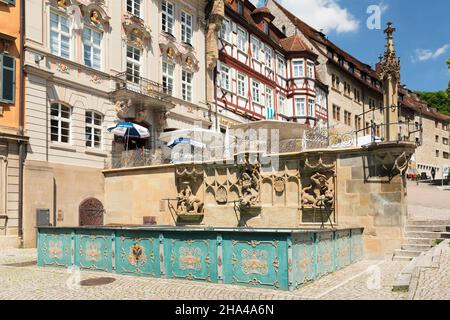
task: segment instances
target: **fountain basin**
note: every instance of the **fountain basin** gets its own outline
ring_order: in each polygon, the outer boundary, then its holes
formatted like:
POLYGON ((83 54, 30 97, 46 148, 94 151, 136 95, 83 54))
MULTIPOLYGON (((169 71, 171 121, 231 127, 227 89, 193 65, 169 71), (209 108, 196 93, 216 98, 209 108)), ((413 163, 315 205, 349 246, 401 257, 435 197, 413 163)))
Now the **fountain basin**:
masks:
POLYGON ((303 284, 321 277, 360 260, 363 256, 363 228, 332 230, 302 229, 276 229, 171 227, 152 226, 148 227, 63 227, 38 227, 38 266, 43 267, 78 267, 85 270, 106 272, 126 275, 199 281, 259 287, 281 290, 294 290, 303 284))

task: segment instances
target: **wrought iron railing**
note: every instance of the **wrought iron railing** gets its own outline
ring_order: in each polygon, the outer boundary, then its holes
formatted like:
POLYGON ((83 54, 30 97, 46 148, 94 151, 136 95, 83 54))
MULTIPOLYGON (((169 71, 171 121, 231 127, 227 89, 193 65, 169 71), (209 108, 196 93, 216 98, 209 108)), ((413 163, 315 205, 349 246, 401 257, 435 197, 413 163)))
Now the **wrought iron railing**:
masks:
POLYGON ((126 72, 123 72, 116 75, 115 78, 116 84, 115 91, 126 89, 126 90, 130 91, 144 95, 162 100, 165 100, 171 96, 171 92, 170 88, 166 88, 161 84, 151 80, 138 76, 136 76, 126 72))

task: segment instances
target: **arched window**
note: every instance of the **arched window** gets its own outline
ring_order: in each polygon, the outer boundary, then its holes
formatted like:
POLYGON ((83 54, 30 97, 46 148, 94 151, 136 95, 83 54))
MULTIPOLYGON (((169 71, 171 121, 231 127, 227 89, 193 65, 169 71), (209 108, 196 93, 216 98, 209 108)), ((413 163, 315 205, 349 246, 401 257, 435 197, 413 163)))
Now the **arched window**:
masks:
POLYGON ((51 106, 51 141, 59 143, 70 143, 71 135, 71 108, 60 103, 52 103, 51 106))
POLYGON ((100 113, 93 111, 85 111, 85 122, 86 126, 85 130, 86 138, 86 147, 95 148, 101 148, 102 144, 102 123, 103 117, 100 113))

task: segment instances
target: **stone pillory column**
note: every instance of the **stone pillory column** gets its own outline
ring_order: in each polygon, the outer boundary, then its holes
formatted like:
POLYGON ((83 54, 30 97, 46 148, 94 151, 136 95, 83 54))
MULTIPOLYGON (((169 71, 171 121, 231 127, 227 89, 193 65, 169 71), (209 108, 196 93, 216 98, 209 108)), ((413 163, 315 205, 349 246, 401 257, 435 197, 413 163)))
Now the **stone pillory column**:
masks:
POLYGON ((383 84, 384 107, 388 108, 385 113, 386 134, 385 141, 395 141, 399 140, 399 119, 398 115, 399 111, 398 106, 398 88, 400 81, 400 57, 397 61, 393 38, 393 33, 397 30, 392 27, 392 23, 388 22, 387 27, 384 31, 387 35, 387 42, 385 54, 381 61, 377 65, 377 72, 381 79, 383 84))

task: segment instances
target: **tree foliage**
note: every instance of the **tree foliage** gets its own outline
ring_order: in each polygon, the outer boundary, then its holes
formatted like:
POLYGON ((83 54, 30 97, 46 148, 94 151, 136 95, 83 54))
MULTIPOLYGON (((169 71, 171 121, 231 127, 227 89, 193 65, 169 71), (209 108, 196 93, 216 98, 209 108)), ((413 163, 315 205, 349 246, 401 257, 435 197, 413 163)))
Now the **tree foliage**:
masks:
MULTIPOLYGON (((429 92, 417 92, 417 93, 420 97, 420 98, 432 106, 435 107, 442 113, 450 115, 450 81, 449 84, 447 91, 429 92)), ((450 59, 448 59, 447 62, 448 68, 450 68, 450 59)))

